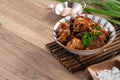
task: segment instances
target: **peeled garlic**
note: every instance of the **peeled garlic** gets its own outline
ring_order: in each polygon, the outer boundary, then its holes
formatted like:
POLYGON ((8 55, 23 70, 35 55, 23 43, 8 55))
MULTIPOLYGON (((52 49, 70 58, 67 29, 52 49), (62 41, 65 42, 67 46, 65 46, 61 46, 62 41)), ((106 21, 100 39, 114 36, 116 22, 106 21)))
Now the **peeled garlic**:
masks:
POLYGON ((61 16, 67 16, 76 14, 76 11, 74 9, 70 8, 64 8, 62 12, 61 11, 61 16))

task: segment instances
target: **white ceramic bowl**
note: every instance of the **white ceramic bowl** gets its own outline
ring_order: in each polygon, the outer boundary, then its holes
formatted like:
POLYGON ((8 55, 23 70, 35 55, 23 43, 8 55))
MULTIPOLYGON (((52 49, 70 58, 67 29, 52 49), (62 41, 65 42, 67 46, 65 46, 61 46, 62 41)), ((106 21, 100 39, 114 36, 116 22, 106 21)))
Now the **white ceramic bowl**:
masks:
POLYGON ((84 55, 82 56, 94 54, 98 52, 100 52, 107 46, 111 43, 112 43, 116 36, 116 32, 115 29, 111 23, 104 19, 100 17, 88 14, 78 14, 80 15, 70 16, 66 17, 57 22, 54 27, 53 32, 53 36, 56 42, 64 48, 70 52, 71 52, 78 55, 84 55), (65 46, 58 41, 56 35, 57 37, 56 31, 61 21, 62 22, 66 22, 66 21, 71 19, 69 18, 73 18, 77 16, 84 16, 90 18, 94 21, 101 24, 102 25, 104 25, 102 26, 106 29, 104 30, 109 30, 110 31, 110 35, 107 43, 103 46, 99 48, 90 50, 78 50, 69 48, 65 46))
MULTIPOLYGON (((79 14, 83 12, 83 10, 86 6, 86 3, 84 2, 79 3, 73 2, 65 2, 57 4, 55 8, 55 12, 57 15, 61 15, 61 12, 66 8, 70 8, 74 9, 75 13, 79 13, 79 14)), ((75 15, 75 14, 74 13, 74 15, 75 15)))

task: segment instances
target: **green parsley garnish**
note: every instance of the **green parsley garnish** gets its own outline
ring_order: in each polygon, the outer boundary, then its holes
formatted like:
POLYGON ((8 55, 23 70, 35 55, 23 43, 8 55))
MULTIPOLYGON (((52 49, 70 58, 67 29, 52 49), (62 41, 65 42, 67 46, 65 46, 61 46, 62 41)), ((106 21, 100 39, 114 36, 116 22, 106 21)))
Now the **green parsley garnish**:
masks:
POLYGON ((92 32, 87 32, 87 33, 83 35, 82 40, 83 45, 87 47, 92 43, 92 41, 96 39, 96 36, 91 33, 92 32))
POLYGON ((87 47, 90 45, 91 45, 91 44, 95 39, 96 41, 97 36, 101 35, 103 33, 99 32, 95 34, 94 34, 91 32, 87 32, 87 33, 83 35, 82 40, 83 45, 87 47))
POLYGON ((97 36, 102 35, 102 32, 98 31, 95 35, 97 36))
POLYGON ((96 30, 100 31, 101 29, 101 27, 99 26, 95 27, 92 29, 96 30))

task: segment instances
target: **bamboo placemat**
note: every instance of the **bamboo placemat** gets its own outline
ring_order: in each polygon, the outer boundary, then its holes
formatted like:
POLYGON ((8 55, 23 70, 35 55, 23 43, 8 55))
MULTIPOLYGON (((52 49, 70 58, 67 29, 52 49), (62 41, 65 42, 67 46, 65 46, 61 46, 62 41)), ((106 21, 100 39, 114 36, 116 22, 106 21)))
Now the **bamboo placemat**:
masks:
POLYGON ((67 51, 55 42, 56 41, 46 44, 46 46, 47 48, 58 61, 69 71, 73 73, 78 71, 81 70, 82 70, 91 65, 105 60, 109 58, 113 57, 120 53, 120 27, 116 27, 117 36, 113 43, 108 46, 110 47, 106 47, 104 51, 102 52, 87 56, 79 56, 71 53, 67 51))

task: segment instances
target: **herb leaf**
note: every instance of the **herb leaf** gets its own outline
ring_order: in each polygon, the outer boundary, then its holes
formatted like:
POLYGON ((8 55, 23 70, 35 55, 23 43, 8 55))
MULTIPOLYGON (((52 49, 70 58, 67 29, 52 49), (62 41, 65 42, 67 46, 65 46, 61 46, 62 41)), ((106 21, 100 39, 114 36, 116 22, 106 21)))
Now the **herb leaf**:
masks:
POLYGON ((96 30, 100 31, 101 29, 101 27, 99 26, 95 27, 92 29, 96 30))
POLYGON ((99 31, 95 34, 94 34, 91 32, 87 32, 87 33, 83 35, 82 40, 83 45, 86 47, 88 47, 90 44, 91 46, 91 44, 95 39, 96 41, 97 36, 101 35, 103 33, 99 31))
POLYGON ((92 40, 93 42, 96 38, 97 37, 90 32, 87 32, 87 33, 83 35, 82 40, 82 42, 84 46, 88 47, 92 42, 92 40))
POLYGON ((102 32, 99 31, 94 35, 98 36, 102 35, 102 32))

